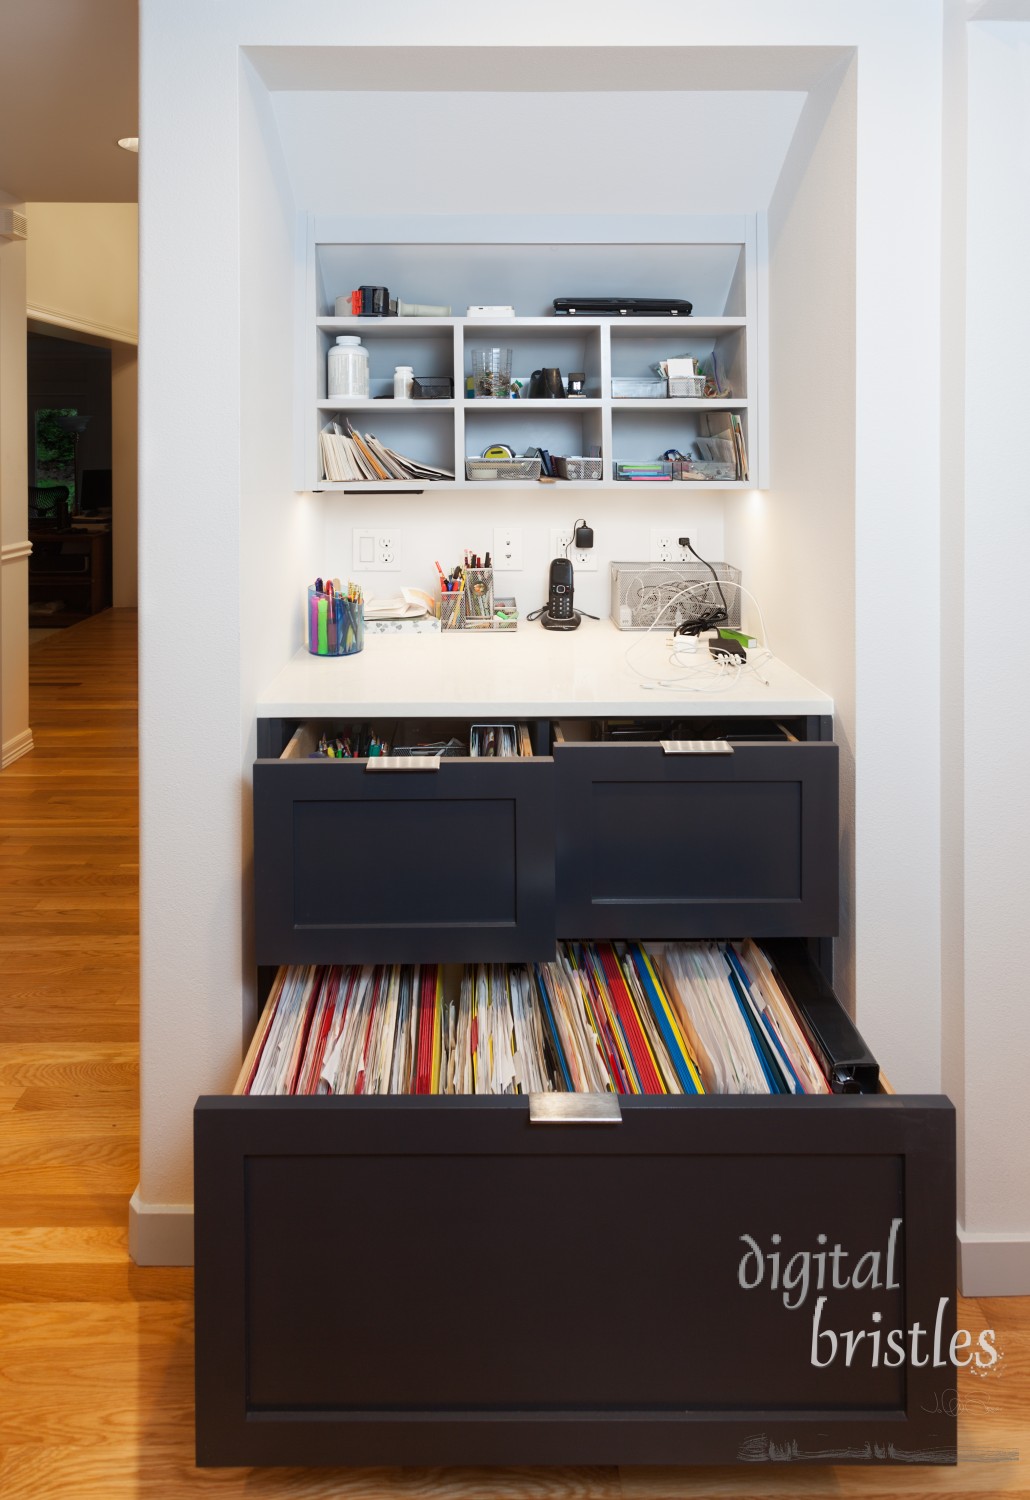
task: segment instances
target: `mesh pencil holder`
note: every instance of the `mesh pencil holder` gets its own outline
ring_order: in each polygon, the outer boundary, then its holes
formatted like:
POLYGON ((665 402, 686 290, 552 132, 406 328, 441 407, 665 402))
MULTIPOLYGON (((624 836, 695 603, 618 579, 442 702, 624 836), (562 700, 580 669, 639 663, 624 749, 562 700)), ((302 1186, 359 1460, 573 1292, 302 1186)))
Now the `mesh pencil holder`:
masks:
POLYGON ((438 599, 438 610, 442 630, 446 632, 463 628, 464 622, 463 600, 464 596, 463 592, 456 590, 452 592, 441 592, 438 599))
POLYGON ((489 625, 492 620, 494 611, 493 576, 493 568, 472 568, 465 571, 462 597, 464 601, 464 617, 466 628, 482 628, 481 622, 485 621, 489 625))

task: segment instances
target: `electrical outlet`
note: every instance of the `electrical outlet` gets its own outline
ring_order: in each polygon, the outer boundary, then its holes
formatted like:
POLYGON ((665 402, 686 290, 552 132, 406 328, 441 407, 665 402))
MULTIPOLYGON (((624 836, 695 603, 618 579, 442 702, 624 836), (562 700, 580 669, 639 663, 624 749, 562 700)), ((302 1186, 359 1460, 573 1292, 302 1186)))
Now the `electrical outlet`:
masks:
POLYGON ((562 530, 551 530, 551 558, 568 556, 576 571, 598 571, 597 546, 587 549, 577 548, 572 545, 573 532, 570 528, 562 530))
POLYGON ((674 530, 651 528, 650 560, 655 561, 672 562, 688 560, 692 555, 687 548, 679 545, 679 536, 684 533, 680 530, 674 530))
POLYGON ((399 571, 399 534, 391 529, 376 530, 355 528, 353 534, 353 567, 355 571, 399 571))
POLYGON ((518 571, 523 569, 523 538, 521 528, 512 526, 495 526, 493 534, 493 544, 491 561, 494 568, 500 571, 518 571))

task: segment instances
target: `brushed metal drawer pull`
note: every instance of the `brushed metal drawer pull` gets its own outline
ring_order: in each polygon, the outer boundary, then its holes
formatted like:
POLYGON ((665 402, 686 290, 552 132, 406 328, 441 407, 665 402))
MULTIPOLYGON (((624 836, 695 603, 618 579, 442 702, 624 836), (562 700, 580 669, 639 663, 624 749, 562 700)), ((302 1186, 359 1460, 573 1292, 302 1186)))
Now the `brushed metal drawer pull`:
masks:
POLYGON ((660 740, 660 745, 666 755, 703 755, 734 754, 734 746, 725 740, 660 740))
POLYGON ((535 1092, 529 1094, 529 1115, 531 1124, 620 1124, 622 1119, 618 1096, 607 1093, 553 1093, 535 1092))
POLYGON ((370 757, 366 762, 365 770, 370 772, 375 771, 387 772, 394 771, 413 771, 434 772, 440 770, 440 755, 428 755, 426 756, 380 756, 370 757))

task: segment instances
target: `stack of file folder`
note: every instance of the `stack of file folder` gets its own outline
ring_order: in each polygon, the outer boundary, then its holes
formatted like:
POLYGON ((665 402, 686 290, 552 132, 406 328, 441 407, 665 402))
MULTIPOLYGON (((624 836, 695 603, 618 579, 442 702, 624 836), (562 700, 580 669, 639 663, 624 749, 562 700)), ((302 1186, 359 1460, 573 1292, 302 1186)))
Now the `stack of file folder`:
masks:
POLYGON ((831 1089, 794 1004, 759 945, 747 943, 684 943, 655 946, 627 943, 564 943, 549 964, 469 964, 455 973, 437 965, 291 966, 278 971, 265 1013, 264 1028, 240 1083, 245 1094, 510 1094, 540 1092, 613 1092, 619 1094, 825 1094, 831 1089))

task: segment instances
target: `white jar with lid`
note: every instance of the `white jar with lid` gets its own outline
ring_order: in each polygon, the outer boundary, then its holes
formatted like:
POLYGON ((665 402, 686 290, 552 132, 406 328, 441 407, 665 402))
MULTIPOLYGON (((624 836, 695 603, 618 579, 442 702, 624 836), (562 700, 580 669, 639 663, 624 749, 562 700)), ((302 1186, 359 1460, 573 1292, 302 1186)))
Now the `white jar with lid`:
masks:
POLYGON ((394 399, 411 399, 413 383, 413 366, 397 366, 394 372, 394 399))
POLYGON ((369 355, 358 336, 338 336, 328 355, 328 382, 327 393, 329 398, 367 399, 370 393, 369 378, 369 355))

